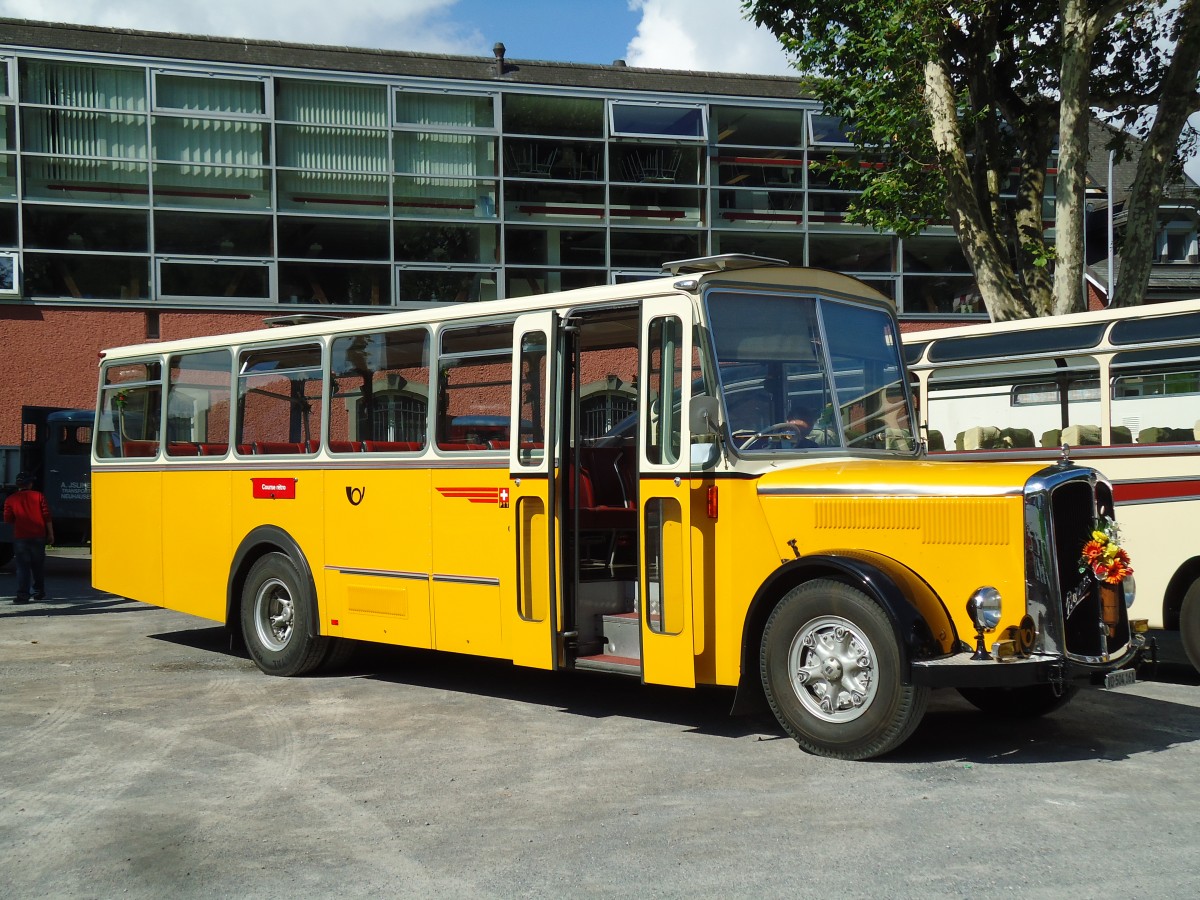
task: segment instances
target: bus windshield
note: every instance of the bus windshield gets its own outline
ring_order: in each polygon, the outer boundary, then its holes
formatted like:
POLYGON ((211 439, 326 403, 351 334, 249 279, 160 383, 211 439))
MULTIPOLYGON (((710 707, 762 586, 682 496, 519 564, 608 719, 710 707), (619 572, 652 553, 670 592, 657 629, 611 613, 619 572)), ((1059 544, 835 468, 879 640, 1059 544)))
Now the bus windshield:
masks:
POLYGON ((915 452, 916 444, 894 322, 886 312, 866 306, 812 297, 713 290, 707 296, 708 313, 727 424, 734 447, 744 454, 790 454, 820 447, 915 452))

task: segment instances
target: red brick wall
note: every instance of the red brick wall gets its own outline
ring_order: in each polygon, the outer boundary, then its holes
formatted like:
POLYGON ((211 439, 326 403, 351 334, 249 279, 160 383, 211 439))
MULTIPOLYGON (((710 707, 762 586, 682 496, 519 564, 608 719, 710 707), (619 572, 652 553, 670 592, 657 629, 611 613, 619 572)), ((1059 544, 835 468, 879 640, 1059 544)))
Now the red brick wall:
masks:
MULTIPOLYGON (((16 444, 21 440, 20 413, 22 405, 37 405, 91 408, 95 402, 99 354, 104 349, 146 341, 146 313, 139 310, 84 309, 12 304, 0 306, 0 445, 16 444)), ((252 330, 264 327, 263 313, 181 312, 160 312, 160 337, 164 340, 252 330)))
POLYGON ((929 330, 973 324, 984 324, 989 320, 983 319, 958 319, 956 320, 913 320, 900 322, 900 328, 901 334, 909 334, 929 330))

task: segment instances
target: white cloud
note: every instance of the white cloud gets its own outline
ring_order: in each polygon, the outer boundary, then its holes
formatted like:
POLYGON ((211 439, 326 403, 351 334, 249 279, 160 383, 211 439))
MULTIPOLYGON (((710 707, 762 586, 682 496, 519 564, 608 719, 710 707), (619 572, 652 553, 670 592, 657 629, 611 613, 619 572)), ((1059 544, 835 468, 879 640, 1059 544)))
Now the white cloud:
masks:
POLYGON ((629 0, 630 9, 643 15, 636 35, 629 43, 626 58, 629 65, 641 67, 780 75, 796 75, 774 35, 743 18, 739 0, 629 0))
POLYGON ((153 0, 0 0, 0 16, 121 28, 321 44, 487 55, 491 48, 476 30, 456 23, 448 14, 455 0, 286 0, 207 0, 203 3, 153 0))

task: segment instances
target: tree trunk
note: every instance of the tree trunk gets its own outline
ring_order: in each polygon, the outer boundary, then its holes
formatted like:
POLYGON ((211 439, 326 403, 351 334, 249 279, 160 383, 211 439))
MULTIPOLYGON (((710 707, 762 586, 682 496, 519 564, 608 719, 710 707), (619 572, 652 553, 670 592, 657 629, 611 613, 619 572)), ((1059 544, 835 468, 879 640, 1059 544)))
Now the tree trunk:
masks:
POLYGON ((1180 134, 1189 114, 1198 108, 1196 86, 1200 73, 1200 0, 1185 0, 1180 12, 1181 28, 1178 41, 1161 92, 1162 98, 1145 145, 1139 158, 1134 181, 1130 190, 1121 259, 1122 263, 1116 291, 1110 292, 1111 306, 1131 306, 1143 303, 1150 276, 1158 230, 1157 215, 1162 196, 1165 174, 1173 159, 1180 134))
POLYGON ((1013 215, 1017 247, 1017 266, 1024 283, 1024 294, 1034 316, 1050 315, 1053 308, 1053 268, 1047 264, 1037 265, 1039 260, 1045 263, 1050 254, 1043 223, 1043 210, 1045 195, 1045 160, 1049 158, 1052 145, 1050 123, 1038 115, 1043 127, 1030 134, 1026 139, 1027 150, 1022 153, 1016 202, 1013 215))
POLYGON ((1086 167, 1088 156, 1088 136, 1090 55, 1095 34, 1087 15, 1087 0, 1060 0, 1063 51, 1060 78, 1060 108, 1059 151, 1056 190, 1054 314, 1082 311, 1086 308, 1083 280, 1083 223, 1086 167))
POLYGON ((942 59, 932 59, 925 63, 925 85, 924 104, 931 120, 933 141, 948 188, 948 207, 955 230, 973 272, 986 308, 993 322, 1029 317, 1031 312, 1014 291, 1015 277, 988 217, 983 213, 973 188, 971 174, 960 133, 955 96, 947 68, 942 59))

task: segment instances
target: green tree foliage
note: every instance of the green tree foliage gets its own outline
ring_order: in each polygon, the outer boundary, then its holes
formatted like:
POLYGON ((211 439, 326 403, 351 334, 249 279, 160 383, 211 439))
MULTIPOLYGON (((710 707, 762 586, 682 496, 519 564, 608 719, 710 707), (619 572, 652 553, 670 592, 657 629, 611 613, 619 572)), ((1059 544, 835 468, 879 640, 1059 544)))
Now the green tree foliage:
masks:
MULTIPOLYGON (((1198 51, 1186 59, 1169 51, 1176 42, 1183 48, 1193 25, 1200 25, 1200 0, 1122 2, 1095 0, 970 0, 951 6, 931 0, 843 0, 819 4, 761 0, 743 0, 746 16, 774 33, 810 80, 811 94, 843 121, 856 147, 832 164, 837 182, 864 192, 850 211, 851 220, 910 236, 932 223, 949 221, 954 227, 992 319, 1001 320, 1082 309, 1082 224, 1089 110, 1102 108, 1121 123, 1134 122, 1150 105, 1186 111, 1164 122, 1158 137, 1174 150, 1189 111, 1197 108, 1198 51), (1059 144, 1055 246, 1048 245, 1043 207, 1052 151, 1059 144)), ((1148 162, 1148 179, 1159 184, 1177 155, 1169 154, 1156 170, 1148 162)))

